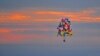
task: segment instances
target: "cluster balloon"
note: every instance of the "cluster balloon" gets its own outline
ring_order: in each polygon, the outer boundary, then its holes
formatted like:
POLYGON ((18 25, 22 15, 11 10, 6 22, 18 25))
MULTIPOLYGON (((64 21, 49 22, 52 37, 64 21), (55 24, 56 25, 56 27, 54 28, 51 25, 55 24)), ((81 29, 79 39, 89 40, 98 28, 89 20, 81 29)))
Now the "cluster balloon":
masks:
MULTIPOLYGON (((61 19, 61 20, 57 28, 58 30, 57 36, 65 37, 66 36, 72 36, 72 33, 71 22, 68 18, 65 18, 61 19)), ((65 38, 63 41, 65 42, 65 38)))

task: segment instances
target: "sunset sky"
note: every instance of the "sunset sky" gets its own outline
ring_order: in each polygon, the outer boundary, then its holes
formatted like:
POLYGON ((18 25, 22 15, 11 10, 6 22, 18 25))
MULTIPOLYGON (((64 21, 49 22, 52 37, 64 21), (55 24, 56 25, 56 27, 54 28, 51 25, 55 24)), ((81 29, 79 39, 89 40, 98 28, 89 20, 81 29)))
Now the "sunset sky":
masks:
MULTIPOLYGON (((100 0, 0 0, 0 56, 42 56, 64 56, 100 56, 99 51, 100 53, 100 0), (61 18, 64 18, 62 17, 66 17, 70 19, 72 23, 73 34, 72 38, 67 42, 69 43, 63 43, 62 40, 64 38, 58 37, 56 36, 57 32, 57 27, 61 18), (11 50, 11 52, 8 51, 11 50), (11 54, 12 53, 14 54, 11 54)), ((67 36, 66 39, 68 38, 67 36)))
POLYGON ((72 21, 85 22, 100 22, 100 3, 99 5, 100 1, 98 0, 90 0, 92 1, 88 0, 64 0, 60 1, 54 0, 56 1, 52 0, 20 0, 22 1, 18 0, 8 0, 10 1, 5 0, 1 0, 0 3, 0 23, 13 22, 38 22, 42 21, 43 22, 54 22, 58 20, 56 19, 63 17, 67 17, 71 18, 72 21))

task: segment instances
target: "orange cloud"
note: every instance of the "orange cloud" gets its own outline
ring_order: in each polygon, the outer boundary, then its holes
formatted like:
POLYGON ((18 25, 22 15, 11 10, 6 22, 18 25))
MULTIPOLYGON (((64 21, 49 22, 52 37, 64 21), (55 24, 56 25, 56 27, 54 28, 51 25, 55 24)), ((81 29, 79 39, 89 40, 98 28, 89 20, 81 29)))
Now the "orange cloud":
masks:
POLYGON ((66 14, 64 12, 60 12, 52 11, 36 11, 32 13, 35 14, 39 14, 44 15, 48 14, 55 15, 59 15, 63 14, 61 15, 66 14))
MULTIPOLYGON (((44 18, 44 19, 49 21, 48 19, 54 20, 52 21, 55 21, 56 23, 57 18, 65 17, 69 17, 72 21, 85 22, 100 22, 100 17, 98 16, 93 16, 95 15, 97 11, 96 10, 88 9, 87 10, 75 11, 63 11, 65 12, 57 11, 36 11, 32 13, 35 14, 39 15, 39 18, 44 18), (48 15, 48 18, 47 20, 47 18, 46 18, 48 15)), ((42 20, 43 19, 41 19, 41 20, 42 20)))
POLYGON ((43 22, 41 23, 46 22, 57 22, 58 18, 65 17, 69 17, 72 21, 85 22, 100 22, 100 16, 99 15, 97 16, 98 15, 94 16, 95 15, 97 11, 94 9, 85 9, 87 10, 75 11, 28 11, 18 12, 4 13, 0 13, 0 22, 39 22, 39 23, 43 22))
POLYGON ((12 31, 9 29, 0 28, 0 33, 8 33, 12 31))
POLYGON ((26 19, 26 16, 25 16, 21 14, 13 14, 8 17, 11 18, 13 20, 22 20, 26 19))
POLYGON ((0 14, 0 22, 19 22, 22 21, 20 22, 28 21, 30 17, 29 15, 19 12, 15 13, 17 12, 4 12, 0 14))

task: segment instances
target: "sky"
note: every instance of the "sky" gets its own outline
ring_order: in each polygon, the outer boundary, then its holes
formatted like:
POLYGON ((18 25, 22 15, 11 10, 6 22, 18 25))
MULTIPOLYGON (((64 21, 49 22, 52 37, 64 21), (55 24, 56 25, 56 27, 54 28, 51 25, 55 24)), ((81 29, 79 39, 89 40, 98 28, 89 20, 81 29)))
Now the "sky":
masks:
POLYGON ((61 0, 63 1, 54 0, 56 1, 52 0, 20 0, 22 1, 18 0, 1 0, 0 3, 0 19, 2 20, 0 20, 3 24, 3 22, 8 22, 6 21, 11 22, 22 21, 23 23, 23 20, 27 22, 27 21, 31 22, 30 21, 34 22, 35 21, 55 21, 53 22, 57 21, 58 18, 64 17, 68 17, 72 19, 72 21, 81 21, 85 22, 83 21, 87 22, 85 21, 91 22, 89 21, 96 22, 100 22, 100 15, 99 17, 100 13, 100 3, 99 5, 100 1, 98 0, 90 0, 92 1, 88 0, 61 0), (2 18, 4 19, 1 19, 2 18), (36 19, 37 18, 39 19, 36 19))
POLYGON ((99 30, 100 26, 100 0, 0 0, 0 56, 42 56, 64 56, 100 56, 99 51, 100 53, 100 28, 99 30), (62 37, 58 37, 56 36, 57 32, 57 29, 56 29, 59 23, 61 18, 64 18, 62 17, 66 17, 70 19, 72 24, 73 34, 72 38, 66 37, 66 41, 67 42, 63 43, 63 39, 62 37))

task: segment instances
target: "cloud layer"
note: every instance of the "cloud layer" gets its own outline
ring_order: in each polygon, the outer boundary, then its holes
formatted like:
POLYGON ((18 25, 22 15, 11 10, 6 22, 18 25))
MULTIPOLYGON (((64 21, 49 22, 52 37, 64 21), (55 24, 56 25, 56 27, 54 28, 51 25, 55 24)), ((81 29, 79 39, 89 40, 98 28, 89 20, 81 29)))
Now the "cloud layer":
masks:
POLYGON ((34 10, 36 11, 32 10, 25 10, 24 12, 24 9, 21 13, 21 11, 13 12, 15 11, 7 12, 0 12, 0 23, 13 22, 58 22, 56 21, 60 19, 59 18, 65 17, 69 17, 72 21, 83 22, 100 22, 100 17, 99 13, 100 15, 99 10, 95 9, 84 9, 86 10, 74 11, 55 11, 51 10, 53 11, 48 10, 44 11, 46 10, 36 10, 38 11, 34 10))

